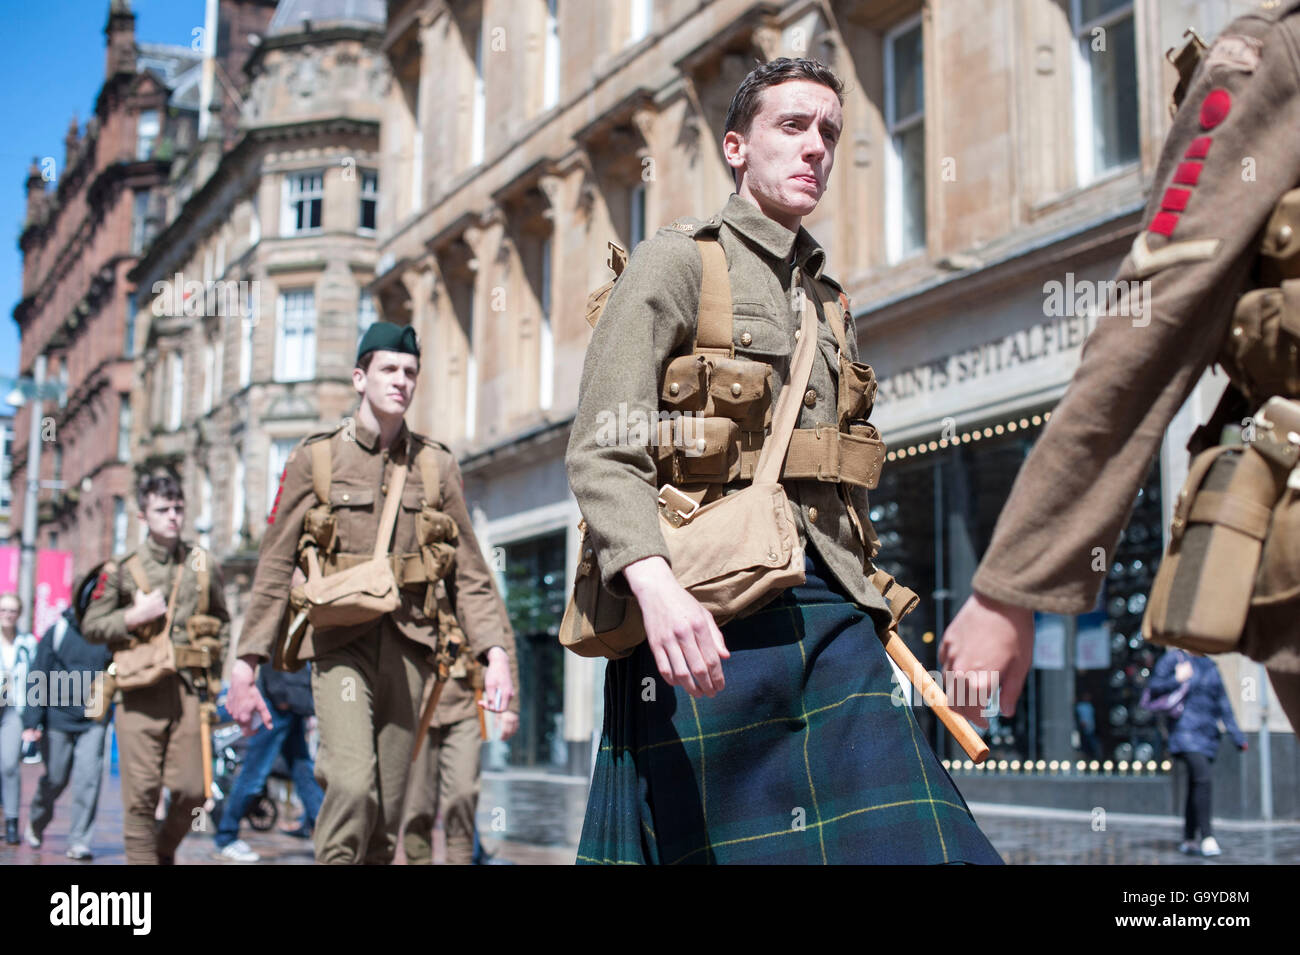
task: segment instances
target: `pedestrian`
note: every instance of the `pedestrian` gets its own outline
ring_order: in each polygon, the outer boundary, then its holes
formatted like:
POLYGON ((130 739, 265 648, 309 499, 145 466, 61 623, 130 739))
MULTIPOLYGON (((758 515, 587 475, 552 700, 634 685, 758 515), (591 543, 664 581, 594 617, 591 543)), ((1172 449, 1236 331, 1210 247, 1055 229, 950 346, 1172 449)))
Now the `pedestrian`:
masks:
MULTIPOLYGON (((55 802, 71 783, 72 809, 66 857, 78 861, 90 861, 93 829, 102 779, 108 712, 100 713, 101 719, 86 715, 87 692, 95 680, 103 678, 112 656, 106 647, 88 642, 81 633, 81 622, 103 568, 98 565, 82 578, 71 604, 47 631, 38 646, 32 670, 46 690, 42 699, 32 698, 23 714, 24 739, 38 742, 45 769, 33 797, 24 838, 32 848, 41 848, 44 832, 53 818, 55 802)), ((111 703, 103 699, 105 710, 111 703)))
MULTIPOLYGON (((973 694, 999 680, 1002 713, 1013 713, 1032 661, 1033 613, 1082 614, 1093 609, 1109 560, 1168 425, 1208 366, 1223 364, 1248 416, 1270 396, 1300 397, 1294 330, 1300 322, 1297 297, 1269 286, 1295 284, 1297 226, 1287 221, 1300 199, 1300 154, 1294 143, 1300 121, 1300 2, 1266 4, 1231 23, 1183 78, 1186 91, 1164 145, 1140 229, 1113 285, 1119 288, 1143 287, 1140 317, 1102 316, 1085 344, 1080 367, 1019 473, 972 583, 973 593, 946 629, 939 660, 973 694), (1249 301, 1274 309, 1259 341, 1236 312, 1249 301)), ((1280 704, 1300 737, 1300 610, 1293 599, 1273 601, 1273 625, 1242 641, 1240 651, 1265 664, 1280 704)), ((1300 569, 1286 536, 1296 531, 1275 521, 1277 563, 1267 580, 1275 589, 1295 591, 1300 569)), ((1231 513, 1251 512, 1255 524, 1259 505, 1230 498, 1205 527, 1233 528, 1231 513)), ((1176 595, 1185 604, 1221 582, 1211 578, 1176 595)), ((1207 446, 1219 444, 1226 419, 1202 430, 1207 446)), ((1276 434, 1294 461, 1294 435, 1276 434)), ((1239 606, 1248 595, 1233 592, 1218 596, 1239 606)), ((1216 510, 1208 497, 1192 520, 1216 510)), ((1257 544, 1262 531, 1236 532, 1257 544)), ((983 723, 975 708, 966 708, 970 719, 983 723)))
POLYGON ((223 806, 214 839, 217 858, 244 863, 257 862, 261 856, 238 837, 240 824, 250 803, 262 793, 278 756, 283 756, 304 809, 304 821, 289 835, 310 837, 323 799, 323 792, 314 775, 314 764, 306 742, 307 721, 314 715, 311 687, 311 668, 309 664, 290 674, 262 666, 258 675, 259 689, 270 710, 272 722, 259 728, 247 742, 243 763, 223 806))
POLYGON ((269 659, 287 613, 294 565, 307 572, 309 560, 319 561, 325 575, 372 560, 391 481, 405 481, 389 547, 379 540, 378 553, 387 553, 401 594, 394 611, 359 624, 309 629, 296 654, 313 662, 312 685, 320 741, 316 769, 325 793, 314 831, 317 862, 331 864, 389 864, 394 856, 420 709, 440 638, 458 620, 468 641, 468 652, 487 667, 485 682, 490 711, 506 711, 515 692, 508 659, 514 645, 501 600, 469 519, 458 463, 445 446, 409 431, 404 421, 419 375, 420 351, 414 328, 376 321, 360 340, 352 381, 361 402, 355 415, 337 429, 308 437, 290 455, 263 539, 239 651, 231 673, 227 708, 247 730, 256 712, 268 724, 272 718, 255 684, 255 669, 269 659), (311 552, 299 549, 305 529, 311 552))
POLYGON ((186 505, 179 479, 171 471, 161 470, 144 475, 136 486, 139 515, 148 532, 143 546, 104 564, 81 626, 86 639, 112 649, 117 682, 122 689, 122 702, 115 715, 123 805, 123 837, 128 864, 174 864, 175 852, 205 800, 201 732, 210 732, 200 714, 209 690, 215 695, 221 657, 229 641, 230 622, 220 570, 206 550, 181 540, 186 505), (156 828, 155 815, 163 785, 171 793, 166 814, 156 828))
POLYGON ((1221 855, 1221 850, 1213 834, 1211 812, 1213 764, 1218 752, 1221 738, 1220 723, 1226 728, 1239 750, 1245 751, 1249 744, 1237 725, 1218 667, 1205 655, 1172 648, 1163 654, 1147 684, 1147 689, 1154 699, 1182 690, 1181 714, 1171 713, 1169 749, 1187 768, 1188 788, 1185 806, 1184 839, 1179 848, 1184 854, 1197 854, 1209 857, 1221 855))
POLYGON ((23 604, 15 593, 0 594, 0 801, 3 805, 5 824, 5 843, 16 846, 20 842, 18 826, 21 797, 21 772, 23 740, 22 718, 27 698, 27 676, 36 652, 36 642, 32 634, 18 634, 17 627, 23 604))
POLYGON ((607 301, 588 346, 565 464, 605 588, 635 600, 644 621, 645 641, 606 667, 604 722, 578 855, 583 863, 1001 862, 923 736, 909 706, 892 703, 893 674, 878 633, 893 623, 888 603, 870 579, 872 544, 865 489, 874 485, 883 450, 866 421, 875 392, 871 370, 857 361, 857 338, 841 288, 825 271, 826 253, 800 223, 816 209, 826 189, 843 125, 841 80, 814 60, 780 58, 755 68, 741 83, 728 110, 723 148, 737 191, 711 219, 682 219, 638 245, 607 301), (722 626, 678 581, 668 563, 656 487, 670 482, 714 498, 744 487, 788 377, 805 299, 812 303, 818 335, 807 392, 796 397, 798 421, 780 480, 792 504, 805 580, 752 614, 722 626), (605 423, 624 408, 653 422, 676 411, 702 412, 698 442, 654 446, 633 434, 611 440, 605 423), (796 461, 820 438, 822 450, 846 451, 830 468, 796 461), (703 361, 720 370, 702 392, 692 383, 703 361), (721 291, 701 293, 707 270, 713 284, 725 268, 721 291), (703 359, 691 354, 696 343, 709 347, 703 359))
MULTIPOLYGON (((481 756, 484 733, 482 692, 482 669, 471 660, 452 672, 437 705, 426 746, 422 748, 412 768, 404 812, 403 848, 408 865, 432 864, 432 834, 435 820, 441 810, 446 844, 446 864, 467 865, 474 861, 476 841, 475 819, 480 790, 481 756)), ((509 709, 500 714, 501 740, 509 740, 519 725, 519 695, 514 696, 509 709)), ((510 662, 513 681, 518 679, 517 662, 512 652, 510 662)))

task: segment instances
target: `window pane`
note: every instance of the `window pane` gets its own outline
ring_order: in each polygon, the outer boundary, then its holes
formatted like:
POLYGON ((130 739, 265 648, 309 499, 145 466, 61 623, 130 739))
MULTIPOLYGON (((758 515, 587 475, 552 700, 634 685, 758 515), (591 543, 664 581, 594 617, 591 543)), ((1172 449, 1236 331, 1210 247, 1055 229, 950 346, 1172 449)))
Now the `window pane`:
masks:
POLYGON ((310 201, 310 228, 315 229, 320 228, 321 224, 321 217, 322 199, 314 199, 310 201))
POLYGON ((1075 27, 1084 25, 1106 14, 1131 5, 1131 0, 1079 0, 1079 21, 1075 27))
POLYGON ((893 114, 890 121, 896 122, 923 110, 922 30, 919 24, 892 39, 893 65, 891 80, 893 114))
POLYGON ((923 126, 918 125, 896 137, 896 147, 899 153, 902 191, 901 251, 904 255, 925 247, 925 138, 923 126))
POLYGON ((1131 16, 1106 28, 1104 36, 1105 50, 1093 50, 1093 41, 1090 36, 1082 39, 1084 55, 1090 59, 1091 70, 1094 135, 1094 170, 1100 172, 1134 161, 1138 158, 1137 74, 1135 48, 1134 21, 1131 16))

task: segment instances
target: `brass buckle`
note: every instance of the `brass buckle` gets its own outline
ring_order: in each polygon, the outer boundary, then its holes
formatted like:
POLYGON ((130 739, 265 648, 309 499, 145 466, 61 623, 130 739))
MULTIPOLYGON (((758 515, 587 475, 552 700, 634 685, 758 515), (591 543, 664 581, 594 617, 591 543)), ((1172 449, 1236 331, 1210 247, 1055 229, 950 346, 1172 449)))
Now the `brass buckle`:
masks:
POLYGON ((675 527, 679 527, 688 522, 698 510, 700 505, 688 496, 670 484, 666 484, 659 490, 658 501, 659 505, 666 519, 675 527))
MULTIPOLYGON (((1249 444, 1274 464, 1292 472, 1300 462, 1300 403, 1274 396, 1267 401, 1254 416, 1254 436, 1249 444)), ((1294 472, 1288 480, 1289 485, 1295 478, 1294 472)))

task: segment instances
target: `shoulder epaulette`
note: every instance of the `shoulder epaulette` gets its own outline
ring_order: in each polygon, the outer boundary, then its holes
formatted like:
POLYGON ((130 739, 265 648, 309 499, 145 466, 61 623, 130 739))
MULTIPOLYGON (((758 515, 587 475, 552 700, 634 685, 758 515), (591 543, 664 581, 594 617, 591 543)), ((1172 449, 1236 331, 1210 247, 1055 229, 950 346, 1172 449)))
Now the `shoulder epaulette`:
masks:
POLYGON ((342 424, 332 429, 311 434, 303 439, 303 444, 310 444, 333 436, 345 428, 347 424, 342 424))
POLYGON ((713 217, 703 220, 693 217, 683 217, 676 220, 664 228, 664 231, 686 235, 692 237, 711 234, 716 235, 720 229, 722 220, 721 215, 714 215, 713 217))
POLYGON ((429 437, 415 432, 410 432, 411 438, 420 443, 439 449, 450 454, 452 453, 450 448, 445 444, 429 437))

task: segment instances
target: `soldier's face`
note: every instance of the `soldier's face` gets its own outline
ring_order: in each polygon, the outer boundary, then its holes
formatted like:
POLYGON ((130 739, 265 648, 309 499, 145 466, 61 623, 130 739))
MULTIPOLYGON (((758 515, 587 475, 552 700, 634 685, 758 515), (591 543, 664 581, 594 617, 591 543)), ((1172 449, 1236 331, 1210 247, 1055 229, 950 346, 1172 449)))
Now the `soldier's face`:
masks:
POLYGON ((179 538, 184 521, 185 503, 181 500, 163 498, 153 494, 148 494, 145 508, 141 515, 151 536, 163 543, 171 543, 179 538))
POLYGON ((727 132, 723 150, 729 165, 740 172, 739 194, 755 203, 768 217, 796 232, 803 217, 813 212, 826 188, 843 124, 842 108, 833 89, 809 80, 792 80, 761 90, 760 106, 747 133, 727 132))
POLYGON ((354 368, 353 373, 354 388, 377 415, 390 416, 403 416, 412 401, 418 377, 419 366, 417 357, 407 353, 378 350, 374 352, 368 369, 354 368))

